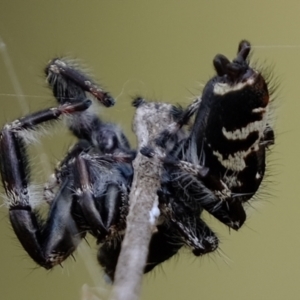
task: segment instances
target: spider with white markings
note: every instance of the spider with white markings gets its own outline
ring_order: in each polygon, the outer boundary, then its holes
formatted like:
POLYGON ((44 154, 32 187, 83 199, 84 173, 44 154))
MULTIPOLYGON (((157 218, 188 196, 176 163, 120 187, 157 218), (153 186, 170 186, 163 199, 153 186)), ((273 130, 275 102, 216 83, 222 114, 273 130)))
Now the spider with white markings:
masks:
MULTIPOLYGON (((99 244, 98 261, 108 276, 113 280, 116 266, 126 225, 126 218, 129 207, 129 197, 133 176, 132 162, 136 155, 122 131, 114 124, 103 122, 92 109, 95 101, 107 107, 114 105, 114 99, 91 79, 66 59, 57 58, 50 61, 45 70, 47 81, 58 103, 57 107, 46 109, 21 118, 5 125, 1 131, 0 144, 0 169, 4 188, 8 198, 9 215, 12 226, 21 244, 35 262, 47 269, 59 264, 74 252, 81 239, 88 233, 94 236, 99 244), (67 125, 78 140, 60 163, 44 188, 44 199, 49 205, 48 217, 44 220, 32 202, 29 159, 27 154, 28 134, 40 129, 44 123, 64 119, 67 125)), ((201 212, 205 210, 231 228, 238 230, 247 219, 243 205, 255 195, 264 177, 266 164, 266 151, 274 142, 274 134, 268 119, 270 92, 264 76, 249 65, 250 42, 240 41, 237 57, 231 62, 224 55, 217 55, 213 61, 216 74, 206 85, 201 96, 185 109, 168 104, 172 121, 167 128, 162 128, 156 140, 156 148, 144 145, 140 150, 142 154, 150 158, 156 156, 160 159, 164 169, 161 179, 161 187, 158 191, 160 215, 149 246, 149 252, 145 272, 173 256, 185 245, 192 249, 194 255, 199 256, 216 250, 219 242, 217 237, 201 218, 201 212)), ((138 109, 147 104, 142 98, 136 98, 133 104, 138 109)), ((163 104, 153 103, 158 113, 163 104)))

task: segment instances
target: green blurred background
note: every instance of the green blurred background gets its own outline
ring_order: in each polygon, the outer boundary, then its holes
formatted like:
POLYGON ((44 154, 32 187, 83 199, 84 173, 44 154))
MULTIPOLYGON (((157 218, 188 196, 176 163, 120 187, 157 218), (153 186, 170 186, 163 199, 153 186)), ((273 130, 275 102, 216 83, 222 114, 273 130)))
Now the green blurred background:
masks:
MULTIPOLYGON (((41 1, 1 0, 0 5, 0 35, 8 48, 1 47, 0 70, 0 125, 24 114, 27 107, 32 111, 56 104, 46 86, 42 71, 49 58, 59 55, 68 55, 79 58, 89 66, 94 74, 118 100, 116 107, 102 111, 105 118, 121 125, 134 145, 135 139, 131 131, 131 121, 134 110, 131 106, 131 96, 139 94, 151 99, 173 102, 186 106, 201 90, 204 84, 213 73, 212 60, 216 53, 222 53, 233 59, 240 39, 249 39, 255 47, 253 58, 261 66, 271 66, 279 86, 275 103, 276 129, 277 135, 276 144, 269 159, 269 176, 257 199, 252 202, 247 223, 238 233, 232 232, 206 215, 206 220, 218 234, 222 242, 220 251, 201 258, 195 258, 188 251, 184 251, 145 277, 142 299, 173 299, 231 299, 247 300, 254 299, 300 299, 300 221, 300 205, 299 162, 300 144, 298 140, 300 127, 299 116, 300 106, 299 102, 300 1, 262 1, 258 0, 242 1, 114 1, 92 0, 41 1), (15 91, 8 69, 15 72, 23 91, 15 91), (14 68, 5 66, 7 53, 14 68), (27 95, 19 101, 16 93, 27 95)), ((0 299, 44 299, 80 299, 82 285, 96 286, 103 299, 110 289, 105 285, 102 273, 96 262, 96 244, 90 239, 90 248, 85 245, 76 254, 76 263, 70 259, 63 265, 50 272, 37 268, 20 247, 8 223, 7 208, 1 207, 0 215, 0 299)), ((32 162, 37 182, 43 182, 58 159, 62 156, 72 141, 67 131, 59 131, 56 135, 42 140, 42 144, 32 151, 32 162)))

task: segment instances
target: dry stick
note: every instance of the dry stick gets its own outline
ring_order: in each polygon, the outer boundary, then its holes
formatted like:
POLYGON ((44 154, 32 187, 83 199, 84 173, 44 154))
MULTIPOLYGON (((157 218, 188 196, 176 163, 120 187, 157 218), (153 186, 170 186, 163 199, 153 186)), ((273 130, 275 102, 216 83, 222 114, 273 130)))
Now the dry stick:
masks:
MULTIPOLYGON (((130 195, 130 207, 127 219, 127 226, 116 270, 115 279, 111 300, 138 300, 140 295, 144 268, 147 260, 149 243, 152 234, 155 229, 155 222, 150 215, 150 211, 158 201, 157 196, 157 191, 160 186, 160 181, 162 169, 162 164, 160 159, 156 157, 150 159, 142 155, 139 152, 133 163, 134 171, 134 177, 130 195)), ((137 108, 133 125, 133 129, 136 134, 138 141, 138 150, 147 145, 154 148, 157 148, 154 141, 162 130, 168 127, 171 122, 170 112, 171 104, 153 103, 147 103, 141 99, 137 99, 133 105, 137 108)))

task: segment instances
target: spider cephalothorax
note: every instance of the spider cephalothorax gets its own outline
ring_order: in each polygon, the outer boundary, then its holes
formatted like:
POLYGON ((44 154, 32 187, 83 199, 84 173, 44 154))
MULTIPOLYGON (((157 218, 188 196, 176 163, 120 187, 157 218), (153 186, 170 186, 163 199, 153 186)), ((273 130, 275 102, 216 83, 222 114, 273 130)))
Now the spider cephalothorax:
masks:
MULTIPOLYGON (((8 198, 9 216, 14 230, 22 245, 35 262, 47 269, 59 264, 73 252, 82 238, 88 233, 92 234, 99 244, 98 260, 108 275, 113 279, 124 233, 129 205, 128 197, 131 187, 133 175, 132 163, 136 153, 131 149, 127 139, 117 125, 104 122, 95 114, 92 103, 97 101, 108 107, 114 104, 114 99, 90 78, 65 59, 56 58, 50 61, 45 70, 47 80, 59 105, 21 118, 5 125, 0 135, 0 168, 3 184, 8 198), (30 175, 27 150, 27 132, 39 129, 43 123, 65 118, 68 128, 79 139, 58 166, 45 187, 43 198, 50 206, 47 220, 42 219, 36 207, 31 204, 30 175)), ((157 103, 153 104, 158 114, 160 105, 169 106, 171 121, 168 128, 162 127, 156 139, 156 148, 144 146, 140 152, 149 157, 158 156, 164 168, 161 178, 161 187, 158 191, 160 215, 149 246, 149 253, 145 272, 174 255, 184 245, 189 246, 197 257, 218 248, 218 238, 201 218, 202 211, 206 210, 224 224, 238 231, 247 217, 242 205, 256 193, 264 176, 266 150, 274 141, 274 133, 268 122, 269 93, 267 84, 261 73, 250 67, 247 57, 250 51, 250 44, 243 40, 239 45, 237 56, 232 62, 222 55, 217 55, 213 61, 216 74, 206 85, 201 96, 184 110, 175 106, 157 103), (189 122, 194 114, 195 120, 189 122)), ((139 97, 134 103, 137 109, 149 103, 139 97)))

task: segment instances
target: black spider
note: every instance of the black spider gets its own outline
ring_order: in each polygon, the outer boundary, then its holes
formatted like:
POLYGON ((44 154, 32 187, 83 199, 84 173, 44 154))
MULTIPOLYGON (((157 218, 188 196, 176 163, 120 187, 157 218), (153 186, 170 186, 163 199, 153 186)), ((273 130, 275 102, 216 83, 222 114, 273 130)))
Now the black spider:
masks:
MULTIPOLYGON (((115 125, 102 122, 94 113, 87 95, 91 94, 105 106, 114 105, 113 99, 89 78, 63 59, 54 59, 48 65, 44 73, 60 106, 29 115, 4 126, 1 133, 0 148, 0 160, 2 180, 9 202, 9 214, 14 231, 28 254, 39 264, 48 269, 60 263, 70 255, 87 232, 91 233, 100 245, 98 259, 108 276, 113 279, 124 233, 129 203, 128 198, 133 176, 132 161, 135 155, 122 131, 115 125), (44 198, 51 206, 46 220, 42 220, 37 211, 30 203, 30 172, 26 149, 26 134, 37 129, 42 123, 64 117, 70 130, 79 140, 62 161, 45 188, 44 198)), ((164 167, 159 194, 160 216, 149 246, 149 253, 145 273, 178 252, 182 246, 187 245, 197 257, 218 248, 218 238, 200 217, 203 209, 231 228, 238 230, 244 223, 246 216, 243 206, 257 191, 265 174, 266 151, 274 142, 274 133, 268 122, 269 91, 267 83, 261 73, 250 67, 247 59, 250 51, 250 44, 243 40, 239 45, 237 57, 231 62, 222 55, 217 55, 213 62, 217 74, 206 85, 200 98, 196 99, 186 110, 170 105, 170 115, 174 121, 166 128, 162 128, 156 140, 157 148, 143 147, 140 152, 148 157, 159 156, 164 167), (191 124, 190 119, 195 113, 195 119, 191 124)), ((133 104, 138 109, 147 103, 138 97, 133 104)), ((161 104, 153 103, 158 112, 161 104)))
MULTIPOLYGON (((274 132, 268 122, 269 114, 270 92, 268 88, 268 84, 260 72, 250 67, 248 57, 250 50, 250 43, 242 40, 239 45, 237 57, 231 62, 224 55, 217 55, 213 62, 217 74, 205 85, 202 96, 198 98, 185 110, 179 107, 171 106, 170 113, 174 121, 167 129, 163 128, 156 141, 157 149, 146 146, 141 149, 142 154, 149 157, 158 156, 163 163, 164 171, 161 180, 161 188, 158 192, 160 215, 158 222, 157 230, 153 235, 150 243, 148 260, 145 268, 146 272, 151 270, 157 265, 173 256, 184 245, 188 246, 196 256, 204 255, 217 249, 219 242, 217 237, 201 218, 202 211, 206 210, 220 221, 235 230, 239 229, 246 220, 246 213, 242 205, 255 195, 264 177, 266 164, 266 152, 269 146, 274 144, 274 132), (189 124, 190 119, 195 113, 195 121, 189 124)), ((118 257, 121 246, 114 248, 108 246, 104 248, 106 255, 100 261, 104 266, 110 255, 118 257)), ((134 106, 139 107, 143 105, 149 105, 142 99, 135 99, 134 106)), ((106 268, 106 272, 113 277, 115 269, 115 264, 106 268)), ((163 105, 155 102, 155 106, 163 105)))

